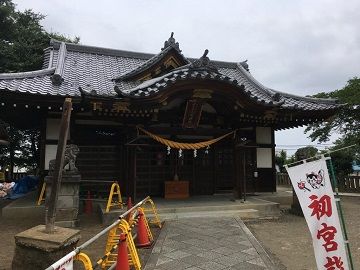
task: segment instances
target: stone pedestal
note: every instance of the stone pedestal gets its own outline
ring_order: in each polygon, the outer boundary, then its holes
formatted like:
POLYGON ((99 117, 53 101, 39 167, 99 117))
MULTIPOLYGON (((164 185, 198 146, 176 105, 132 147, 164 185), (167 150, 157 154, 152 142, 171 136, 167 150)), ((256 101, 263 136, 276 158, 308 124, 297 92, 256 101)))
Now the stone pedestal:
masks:
MULTIPOLYGON (((56 221, 54 225, 64 227, 76 227, 78 222, 79 202, 79 188, 81 176, 78 174, 63 174, 61 182, 61 186, 58 197, 57 206, 56 221)), ((45 177, 46 187, 46 206, 49 196, 50 198, 51 187, 53 180, 52 176, 45 177)))
POLYGON ((80 238, 80 232, 81 231, 67 228, 55 227, 55 232, 51 234, 45 233, 45 225, 39 225, 16 235, 15 240, 16 246, 12 264, 12 270, 21 270, 25 269, 30 270, 34 270, 45 269, 56 261, 70 252, 75 248, 80 238))

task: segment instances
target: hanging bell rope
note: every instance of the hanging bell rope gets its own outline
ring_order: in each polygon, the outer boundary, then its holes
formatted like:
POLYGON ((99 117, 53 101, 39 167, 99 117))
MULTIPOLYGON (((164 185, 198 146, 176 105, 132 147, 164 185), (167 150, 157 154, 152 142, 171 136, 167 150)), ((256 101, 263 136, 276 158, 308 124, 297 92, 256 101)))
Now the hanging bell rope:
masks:
POLYGON ((210 140, 202 142, 192 143, 182 143, 169 140, 156 135, 138 126, 137 125, 138 132, 139 130, 160 143, 174 149, 187 149, 192 150, 204 148, 209 146, 219 141, 236 132, 236 130, 223 135, 217 138, 210 140))

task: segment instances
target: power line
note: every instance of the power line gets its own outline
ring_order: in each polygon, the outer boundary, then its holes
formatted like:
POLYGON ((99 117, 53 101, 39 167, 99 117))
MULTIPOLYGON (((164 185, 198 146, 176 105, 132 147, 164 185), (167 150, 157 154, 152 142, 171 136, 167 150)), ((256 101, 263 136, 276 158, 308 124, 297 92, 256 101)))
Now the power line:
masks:
POLYGON ((301 145, 287 144, 276 144, 276 146, 292 147, 303 146, 333 146, 336 144, 305 144, 301 145))

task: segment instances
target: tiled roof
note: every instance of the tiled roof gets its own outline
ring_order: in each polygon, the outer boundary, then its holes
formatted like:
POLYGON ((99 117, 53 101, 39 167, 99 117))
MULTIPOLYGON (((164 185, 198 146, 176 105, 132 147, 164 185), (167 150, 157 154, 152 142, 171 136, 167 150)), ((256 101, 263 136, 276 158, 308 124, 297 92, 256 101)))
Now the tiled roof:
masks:
POLYGON ((127 80, 134 76, 135 76, 148 69, 160 62, 169 52, 174 51, 181 60, 185 63, 189 63, 189 61, 185 56, 181 54, 181 51, 178 44, 173 37, 173 33, 172 32, 171 36, 168 41, 165 42, 164 46, 165 47, 161 49, 161 52, 153 56, 148 60, 134 69, 122 75, 115 78, 115 81, 122 81, 127 80))
POLYGON ((272 106, 277 104, 280 105, 284 101, 274 101, 272 93, 261 93, 261 95, 256 95, 249 89, 244 88, 243 85, 239 84, 237 80, 233 78, 214 71, 203 68, 194 68, 189 65, 187 66, 178 68, 160 77, 155 78, 146 81, 140 84, 133 88, 126 90, 122 91, 124 94, 134 98, 148 97, 162 91, 166 91, 166 88, 179 81, 186 80, 202 80, 204 79, 212 81, 217 81, 232 85, 234 87, 243 92, 251 99, 255 102, 266 105, 272 106))
MULTIPOLYGON (((143 82, 127 80, 124 79, 151 66, 163 56, 167 51, 175 48, 181 54, 177 43, 165 45, 162 51, 157 55, 95 47, 52 41, 51 47, 45 50, 43 70, 11 74, 0 74, 0 91, 16 91, 25 93, 62 96, 81 96, 79 88, 88 93, 92 92, 102 96, 116 96, 120 93, 135 98, 143 98, 164 90, 169 85, 178 80, 189 79, 196 79, 215 80, 234 85, 240 91, 244 91, 250 98, 259 103, 280 106, 284 108, 304 110, 324 110, 333 109, 339 106, 334 100, 326 100, 301 97, 276 91, 262 85, 253 78, 243 63, 213 61, 209 63, 216 67, 216 71, 207 69, 196 69, 189 64, 172 71, 160 77, 143 82), (118 78, 116 84, 114 78, 118 78)), ((197 59, 187 58, 190 63, 194 63, 197 59)))

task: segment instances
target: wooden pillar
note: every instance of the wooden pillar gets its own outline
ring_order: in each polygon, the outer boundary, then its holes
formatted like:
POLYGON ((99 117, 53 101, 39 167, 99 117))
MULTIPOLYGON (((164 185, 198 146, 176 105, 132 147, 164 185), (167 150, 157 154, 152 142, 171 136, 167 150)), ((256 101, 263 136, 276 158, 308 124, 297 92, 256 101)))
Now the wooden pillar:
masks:
POLYGON ((241 172, 242 172, 241 167, 241 159, 240 154, 241 156, 240 149, 234 145, 234 187, 233 191, 234 199, 240 199, 242 196, 242 188, 241 179, 242 181, 241 172))
POLYGON ((72 103, 70 98, 66 98, 63 107, 63 111, 62 118, 60 126, 60 131, 56 157, 55 168, 53 174, 53 181, 50 195, 48 203, 46 210, 46 233, 53 233, 55 225, 56 213, 57 206, 58 194, 60 188, 63 168, 65 150, 67 143, 68 132, 71 113, 72 103))
POLYGON ((127 195, 128 197, 132 197, 132 200, 135 201, 136 197, 136 146, 127 146, 126 148, 127 156, 126 160, 127 166, 127 195))
POLYGON ((46 138, 46 131, 47 119, 45 115, 43 115, 43 117, 40 129, 40 150, 40 171, 43 173, 45 169, 45 156, 46 138))
POLYGON ((136 201, 137 189, 136 190, 137 178, 137 162, 136 147, 134 147, 133 150, 133 194, 134 202, 136 201))
POLYGON ((272 192, 276 192, 277 187, 276 186, 276 176, 275 159, 275 134, 273 126, 271 129, 271 135, 272 153, 272 192))
MULTIPOLYGON (((10 181, 13 181, 14 162, 14 141, 10 139, 12 138, 10 137, 9 151, 10 157, 10 164, 9 175, 10 181)), ((12 125, 10 125, 9 128, 9 133, 14 139, 14 129, 12 125)))

